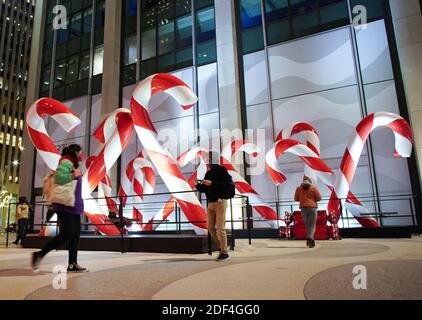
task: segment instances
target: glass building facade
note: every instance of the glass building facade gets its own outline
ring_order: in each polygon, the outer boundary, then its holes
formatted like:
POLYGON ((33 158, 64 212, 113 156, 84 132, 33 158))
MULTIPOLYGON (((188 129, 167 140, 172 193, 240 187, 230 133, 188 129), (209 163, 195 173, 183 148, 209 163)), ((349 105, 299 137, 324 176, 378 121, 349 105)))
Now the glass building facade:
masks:
MULTIPOLYGON (((186 82, 198 95, 199 100, 193 109, 184 112, 167 96, 158 96, 151 101, 151 119, 159 131, 176 130, 178 137, 174 151, 170 150, 174 157, 200 141, 194 130, 203 130, 212 136, 212 129, 263 130, 266 138, 256 141, 263 155, 255 159, 247 157, 247 166, 264 165, 265 153, 272 148, 275 138, 281 130, 297 122, 309 122, 317 129, 321 143, 321 156, 337 174, 345 148, 357 125, 365 116, 378 111, 389 111, 408 118, 408 108, 402 92, 402 84, 389 3, 383 0, 178 0, 122 0, 119 11, 121 34, 119 56, 113 61, 119 61, 119 95, 120 107, 130 108, 130 100, 136 83, 155 73, 162 72, 174 74, 186 82), (240 101, 233 114, 227 111, 227 96, 240 101), (359 26, 354 23, 364 7, 368 22, 359 26), (226 125, 237 116, 242 120, 235 126, 226 125), (234 66, 234 73, 230 76, 228 66, 234 66), (237 89, 232 93, 227 84, 237 89)), ((50 96, 65 102, 81 117, 82 125, 68 136, 52 121, 47 124, 53 141, 59 146, 78 142, 92 155, 100 145, 91 135, 105 113, 102 88, 103 80, 104 43, 107 6, 104 1, 88 0, 62 2, 68 9, 70 27, 66 30, 52 30, 54 0, 45 3, 42 58, 38 96, 50 96)), ((384 212, 389 214, 377 218, 382 226, 412 227, 418 225, 420 200, 412 197, 420 194, 419 176, 411 173, 417 171, 416 159, 393 158, 394 136, 386 130, 379 130, 373 134, 361 157, 352 187, 353 192, 370 213, 384 212)), ((295 189, 302 179, 304 166, 300 159, 285 155, 281 165, 289 180, 277 188, 266 173, 253 175, 245 169, 245 177, 268 204, 281 215, 297 206, 292 200, 295 189)), ((126 167, 143 148, 134 135, 119 162, 115 190, 126 167)), ((39 199, 42 180, 48 171, 40 157, 36 156, 34 177, 35 199, 39 199)), ((358 222, 345 212, 344 227, 359 228, 358 222)), ((158 176, 156 194, 168 191, 158 176)), ((192 165, 181 169, 188 178, 196 167, 192 165)), ((317 182, 325 198, 329 196, 329 191, 322 182, 317 182)), ((152 208, 145 211, 145 221, 155 214, 152 208)), ((255 222, 256 229, 269 227, 265 222, 255 222)), ((155 196, 156 202, 167 201, 166 196, 155 196)), ((258 213, 254 211, 254 217, 260 221, 258 213)))

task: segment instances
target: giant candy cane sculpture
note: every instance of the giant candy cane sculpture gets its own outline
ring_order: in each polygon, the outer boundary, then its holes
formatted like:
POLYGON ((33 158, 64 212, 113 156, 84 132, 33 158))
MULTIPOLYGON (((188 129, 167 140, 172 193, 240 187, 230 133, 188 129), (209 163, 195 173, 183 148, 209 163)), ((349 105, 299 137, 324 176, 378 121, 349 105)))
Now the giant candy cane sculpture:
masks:
MULTIPOLYGON (((194 188, 197 180, 204 177, 208 167, 205 162, 208 152, 207 150, 200 148, 193 148, 183 153, 183 154, 178 157, 177 162, 183 167, 187 165, 192 160, 197 157, 201 159, 200 164, 188 180, 188 183, 191 188, 194 188)), ((154 223, 157 221, 164 221, 174 212, 175 208, 175 203, 176 199, 172 196, 164 205, 154 217, 150 219, 148 223, 144 226, 143 231, 152 231, 159 227, 160 223, 154 223)))
POLYGON ((188 219, 193 225, 196 232, 204 235, 207 231, 206 214, 204 209, 195 195, 191 187, 184 177, 172 156, 158 142, 156 129, 151 120, 149 113, 149 104, 152 96, 160 92, 164 92, 170 95, 181 105, 184 110, 190 109, 197 101, 197 97, 187 85, 179 79, 171 75, 165 74, 156 74, 146 79, 137 86, 133 94, 131 101, 131 108, 136 132, 146 152, 169 190, 170 191, 188 219))
POLYGON ((261 199, 258 193, 238 172, 231 162, 232 157, 238 152, 244 152, 255 157, 260 153, 259 148, 254 144, 246 140, 237 140, 225 147, 221 155, 221 165, 224 166, 232 177, 237 190, 240 194, 249 198, 249 203, 265 220, 272 228, 277 229, 282 222, 281 218, 277 223, 277 213, 261 199))
MULTIPOLYGON (((291 126, 282 130, 277 137, 277 141, 288 139, 295 135, 303 133, 306 135, 306 145, 320 157, 320 141, 319 136, 315 128, 311 125, 307 123, 296 123, 291 126)), ((379 226, 377 222, 374 218, 361 215, 369 212, 354 195, 350 191, 344 204, 347 208, 356 218, 361 225, 365 227, 371 226, 372 227, 377 227, 379 226)), ((307 165, 305 165, 305 174, 314 180, 315 182, 318 175, 318 172, 314 170, 307 165)), ((281 173, 281 169, 277 161, 268 166, 269 171, 276 171, 281 173)), ((334 183, 326 183, 326 184, 330 191, 334 191, 334 183)), ((278 176, 273 174, 276 178, 278 176)))
POLYGON ((94 199, 90 195, 105 177, 107 173, 115 163, 120 155, 127 146, 130 138, 133 132, 133 122, 129 110, 125 109, 117 109, 104 120, 95 131, 94 135, 103 145, 102 149, 83 176, 83 181, 82 194, 84 198, 85 213, 88 217, 96 226, 101 233, 108 235, 116 235, 120 234, 119 230, 114 226, 109 223, 108 216, 103 213, 94 199))
POLYGON ((335 212, 339 219, 341 212, 341 208, 339 199, 344 199, 348 194, 350 190, 356 170, 360 158, 365 144, 370 134, 379 127, 387 127, 393 131, 395 138, 395 147, 394 156, 407 158, 411 156, 413 139, 410 126, 406 120, 396 114, 385 112, 379 112, 370 115, 361 121, 352 137, 346 150, 340 167, 341 171, 337 178, 333 192, 328 207, 329 212, 335 212))
MULTIPOLYGON (((26 117, 27 130, 30 138, 36 150, 51 171, 56 171, 61 157, 61 156, 46 130, 44 119, 45 117, 49 116, 53 119, 68 133, 80 125, 81 121, 66 105, 54 99, 48 98, 41 98, 33 103, 28 110, 26 117)), ((47 226, 42 229, 39 235, 42 236, 52 236, 57 234, 57 217, 55 214, 47 224, 47 226)))

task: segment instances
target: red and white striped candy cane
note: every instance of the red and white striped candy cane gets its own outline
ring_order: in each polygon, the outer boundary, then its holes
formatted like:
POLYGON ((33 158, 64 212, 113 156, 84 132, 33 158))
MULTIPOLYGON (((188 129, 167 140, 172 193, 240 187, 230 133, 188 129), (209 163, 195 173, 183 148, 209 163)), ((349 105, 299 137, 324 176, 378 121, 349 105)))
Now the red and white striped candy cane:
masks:
POLYGON ((108 235, 118 235, 120 232, 116 227, 108 222, 108 215, 105 215, 94 199, 90 195, 105 177, 107 173, 112 167, 128 144, 130 138, 133 132, 133 122, 129 109, 117 109, 104 120, 95 131, 94 135, 103 145, 102 149, 83 176, 82 194, 84 198, 85 213, 101 233, 108 235))
POLYGON ((142 208, 142 204, 144 201, 144 195, 149 194, 153 194, 155 186, 156 181, 155 176, 155 172, 154 168, 150 162, 142 157, 138 157, 133 163, 134 172, 133 185, 133 190, 135 197, 133 197, 133 202, 134 214, 133 219, 138 221, 137 227, 141 230, 143 226, 143 216, 141 212, 142 208))
MULTIPOLYGON (((44 119, 45 117, 49 116, 55 120, 66 132, 69 132, 81 124, 80 119, 64 104, 52 98, 41 98, 33 103, 28 110, 26 117, 27 130, 30 138, 35 148, 50 170, 56 171, 60 160, 61 156, 46 130, 44 119)), ((54 215, 43 229, 40 231, 39 236, 53 236, 58 233, 57 222, 57 215, 54 215)))
MULTIPOLYGON (((316 129, 312 125, 308 123, 296 123, 291 126, 285 129, 283 129, 277 137, 277 141, 293 138, 291 137, 298 134, 304 133, 306 137, 306 145, 320 157, 320 139, 316 129)), ((377 222, 374 218, 361 215, 369 212, 362 204, 353 194, 354 193, 349 192, 345 204, 346 208, 350 211, 363 226, 378 226, 377 222)), ((307 165, 305 165, 305 174, 316 182, 319 174, 307 165)), ((332 192, 334 188, 334 184, 326 184, 330 191, 332 192)), ((281 173, 281 169, 276 162, 277 167, 272 168, 275 170, 279 170, 281 173)))
MULTIPOLYGON (((356 170, 360 158, 365 144, 370 134, 376 129, 380 127, 386 127, 393 131, 395 138, 395 147, 394 156, 407 158, 411 156, 412 151, 413 137, 411 128, 407 121, 398 115, 387 112, 379 112, 370 115, 360 122, 347 147, 340 168, 341 172, 337 178, 330 202, 328 207, 330 212, 334 211, 339 219, 341 208, 339 199, 344 199, 348 194, 350 190, 356 170)), ((368 225, 371 227, 374 225, 368 225)))
MULTIPOLYGON (((191 176, 188 181, 190 187, 194 189, 197 179, 203 179, 207 171, 208 167, 206 163, 206 160, 208 156, 208 150, 201 148, 192 148, 179 156, 177 160, 179 164, 183 167, 196 158, 200 158, 200 164, 191 176)), ((143 231, 152 231, 159 227, 160 223, 153 223, 156 221, 164 221, 174 212, 175 208, 175 198, 171 197, 164 205, 154 217, 144 226, 143 231)))
POLYGON ((315 171, 325 184, 330 185, 334 185, 335 177, 333 172, 318 155, 312 149, 296 140, 288 139, 277 141, 275 147, 267 153, 266 160, 267 171, 274 182, 277 185, 284 183, 287 179, 285 175, 279 170, 278 159, 282 154, 289 153, 295 155, 301 158, 311 169, 315 171))
POLYGON ((187 218, 193 225, 196 232, 204 235, 207 231, 206 214, 204 209, 194 193, 191 187, 181 172, 172 156, 160 144, 157 138, 158 134, 156 129, 150 118, 149 109, 149 104, 152 96, 163 91, 172 97, 181 105, 184 110, 188 110, 197 102, 197 98, 193 91, 182 81, 176 77, 168 74, 157 74, 147 78, 138 85, 133 94, 131 101, 132 114, 136 131, 144 149, 169 190, 171 192, 187 218))
POLYGON ((283 221, 283 219, 277 217, 277 213, 261 199, 258 193, 238 172, 231 162, 232 157, 239 151, 244 152, 255 157, 260 153, 259 148, 254 144, 245 140, 237 140, 234 141, 224 149, 221 155, 221 165, 224 166, 232 177, 237 191, 242 195, 248 197, 250 205, 259 213, 272 228, 278 228, 283 221))
MULTIPOLYGON (((103 199, 105 200, 105 206, 107 206, 109 212, 113 212, 117 214, 119 211, 117 198, 115 197, 113 193, 111 180, 108 174, 106 174, 99 184, 98 187, 98 196, 100 204, 103 208, 104 204, 103 199)), ((86 172, 92 163, 95 159, 95 156, 91 156, 86 159, 84 166, 84 173, 86 172)))
POLYGON ((27 129, 31 140, 35 148, 48 167, 54 171, 57 169, 61 156, 46 130, 44 120, 45 116, 50 116, 52 118, 68 133, 81 124, 80 120, 67 106, 60 102, 51 98, 41 98, 33 103, 28 110, 26 118, 27 129))

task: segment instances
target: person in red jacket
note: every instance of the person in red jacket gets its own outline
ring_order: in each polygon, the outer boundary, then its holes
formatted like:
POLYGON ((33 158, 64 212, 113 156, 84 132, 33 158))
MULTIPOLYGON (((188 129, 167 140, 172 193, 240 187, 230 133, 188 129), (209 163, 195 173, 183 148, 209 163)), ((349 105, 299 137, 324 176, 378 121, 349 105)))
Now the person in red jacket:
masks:
POLYGON ((317 188, 313 184, 310 178, 305 176, 301 185, 297 188, 294 196, 295 200, 300 202, 300 207, 307 232, 307 248, 315 248, 315 242, 314 237, 316 229, 317 213, 318 204, 321 200, 321 195, 317 188))

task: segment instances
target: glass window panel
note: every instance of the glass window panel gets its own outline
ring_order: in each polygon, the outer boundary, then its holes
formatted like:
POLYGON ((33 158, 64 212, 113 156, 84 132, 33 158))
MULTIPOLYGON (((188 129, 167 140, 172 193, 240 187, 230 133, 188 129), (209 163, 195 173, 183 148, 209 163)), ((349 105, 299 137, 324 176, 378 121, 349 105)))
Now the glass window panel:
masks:
POLYGON ((133 17, 137 15, 137 0, 125 0, 125 16, 128 17, 133 17))
POLYGON ((177 52, 176 55, 176 62, 178 65, 187 63, 190 65, 192 64, 193 60, 193 56, 192 47, 191 47, 184 49, 177 52))
POLYGON ((298 16, 296 16, 292 19, 293 31, 295 37, 298 37, 318 32, 319 30, 318 12, 310 12, 312 13, 305 14, 298 16))
POLYGON ((209 6, 215 5, 214 4, 214 0, 196 0, 196 8, 199 9, 209 6))
POLYGON ((72 0, 72 6, 71 10, 73 14, 74 13, 82 9, 83 4, 83 0, 72 0))
POLYGON ((159 54, 161 55, 170 52, 174 50, 174 22, 171 22, 167 24, 159 27, 159 54))
POLYGON ((141 63, 141 79, 144 79, 153 74, 156 73, 156 61, 155 59, 151 59, 141 63))
POLYGON ((242 32, 242 49, 244 53, 247 53, 263 49, 264 47, 263 31, 261 26, 256 28, 246 30, 242 32))
POLYGON ((191 46, 192 44, 192 17, 190 16, 184 16, 186 17, 179 18, 176 22, 176 28, 177 44, 178 48, 182 48, 184 47, 191 46))
POLYGON ((73 39, 80 37, 81 33, 82 21, 82 13, 78 13, 73 16, 72 15, 70 26, 70 38, 73 39))
POLYGON ((137 39, 136 34, 125 39, 124 58, 124 65, 127 65, 132 64, 137 62, 137 39))
POLYGON ((351 0, 351 5, 353 9, 356 5, 361 5, 367 7, 368 21, 374 20, 380 18, 384 16, 384 9, 383 0, 351 0))
POLYGON ((168 21, 173 20, 174 16, 174 0, 159 0, 158 3, 157 8, 158 24, 161 25, 168 23, 168 21))
POLYGON ((265 3, 266 19, 267 23, 275 20, 279 20, 287 18, 289 14, 289 7, 288 0, 266 0, 265 3))
POLYGON ((333 28, 341 25, 345 25, 349 23, 348 10, 347 1, 343 1, 339 2, 337 1, 334 3, 327 3, 326 5, 322 6, 323 3, 320 2, 320 17, 321 25, 325 28, 323 29, 333 28))
POLYGON ((268 44, 270 45, 274 44, 288 40, 292 38, 291 33, 290 21, 289 19, 285 19, 283 20, 277 21, 272 23, 267 26, 267 34, 268 44))
POLYGON ((89 77, 90 71, 90 54, 91 53, 87 52, 83 54, 81 59, 80 68, 79 79, 81 80, 89 77))
POLYGON ((48 91, 50 87, 51 70, 51 66, 47 66, 43 74, 42 80, 41 91, 48 91))
POLYGON ((102 1, 98 3, 97 2, 96 15, 95 14, 96 27, 99 28, 104 27, 105 23, 105 3, 106 2, 102 1))
POLYGON ((158 71, 161 72, 165 72, 170 70, 174 67, 175 63, 175 56, 173 53, 169 54, 168 54, 158 58, 158 71))
POLYGON ((104 47, 102 46, 95 49, 94 57, 94 61, 93 74, 94 76, 102 73, 103 71, 103 63, 104 47))
POLYGON ((245 29, 251 28, 262 24, 261 0, 240 0, 240 15, 242 28, 245 29))
POLYGON ((61 61, 56 64, 55 78, 55 88, 63 86, 65 84, 66 68, 66 61, 61 61))
POLYGON ((192 5, 191 0, 176 0, 176 14, 177 16, 181 16, 189 14, 191 14, 191 9, 192 5))
POLYGON ((58 34, 57 37, 58 44, 62 44, 68 41, 69 37, 69 30, 67 29, 61 29, 56 33, 58 34))
POLYGON ((207 42, 197 44, 197 63, 200 65, 205 64, 216 61, 217 57, 216 50, 216 46, 215 39, 207 42))
POLYGON ((290 0, 290 8, 292 15, 304 14, 306 12, 317 10, 317 0, 290 0))
POLYGON ((92 30, 92 8, 89 8, 84 11, 83 24, 83 32, 86 33, 90 33, 92 30))
POLYGON ((155 29, 151 29, 142 33, 141 46, 142 44, 142 60, 146 60, 156 56, 156 31, 155 29))
MULTIPOLYGON (((150 5, 145 4, 145 1, 142 1, 143 5, 141 12, 141 29, 147 29, 152 28, 156 26, 155 7, 154 5, 148 6, 150 5)), ((151 1, 153 2, 155 3, 155 1, 151 1)))
POLYGON ((78 80, 79 60, 79 55, 69 58, 66 81, 68 84, 74 82, 78 80))
POLYGON ((201 10, 197 12, 197 41, 200 42, 209 40, 215 38, 215 25, 214 12, 214 8, 211 8, 207 9, 201 10))
POLYGON ((52 26, 47 26, 46 29, 46 34, 45 38, 46 48, 52 48, 53 44, 54 36, 54 32, 52 28, 52 26))

